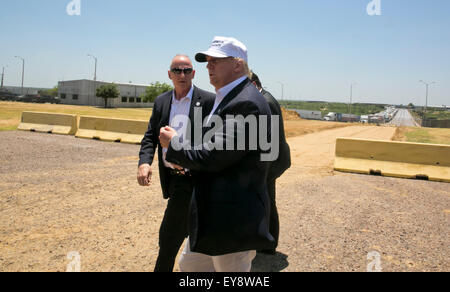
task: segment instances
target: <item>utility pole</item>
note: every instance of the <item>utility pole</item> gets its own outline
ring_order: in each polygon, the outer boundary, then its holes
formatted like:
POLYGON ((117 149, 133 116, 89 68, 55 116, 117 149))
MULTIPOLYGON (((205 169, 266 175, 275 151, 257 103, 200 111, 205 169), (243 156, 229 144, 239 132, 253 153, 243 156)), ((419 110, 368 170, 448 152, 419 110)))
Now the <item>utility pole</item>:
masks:
POLYGON ((25 62, 24 58, 23 58, 19 56, 14 56, 17 58, 21 59, 22 61, 22 78, 21 91, 21 95, 25 94, 24 93, 24 74, 25 62))
POLYGON ((282 90, 282 96, 281 100, 284 100, 284 84, 282 82, 278 81, 278 82, 281 86, 282 90))
POLYGON ((97 69, 97 58, 95 56, 88 54, 87 56, 91 57, 95 59, 95 66, 94 77, 94 81, 96 81, 97 77, 97 73, 96 75, 97 69))
POLYGON ((424 83, 426 87, 426 100, 424 113, 423 118, 422 124, 424 124, 424 120, 425 122, 426 124, 426 115, 427 111, 428 99, 429 86, 436 83, 437 82, 433 82, 429 83, 425 82, 422 80, 421 80, 418 82, 424 83))
MULTIPOLYGON (((95 96, 96 87, 97 73, 97 57, 94 56, 90 54, 87 54, 88 57, 90 57, 94 58, 95 62, 94 79, 94 98, 95 96)), ((88 93, 88 104, 90 104, 90 93, 88 93)), ((91 87, 89 84, 89 90, 90 92, 91 87)), ((95 100, 94 103, 95 105, 95 100)))
POLYGON ((351 84, 350 91, 350 102, 348 106, 348 111, 350 115, 351 113, 352 97, 353 93, 353 86, 357 84, 356 83, 352 83, 354 84, 351 84))
POLYGON ((3 65, 2 74, 1 83, 1 87, 0 88, 3 89, 4 85, 4 76, 5 72, 4 74, 5 68, 3 65))

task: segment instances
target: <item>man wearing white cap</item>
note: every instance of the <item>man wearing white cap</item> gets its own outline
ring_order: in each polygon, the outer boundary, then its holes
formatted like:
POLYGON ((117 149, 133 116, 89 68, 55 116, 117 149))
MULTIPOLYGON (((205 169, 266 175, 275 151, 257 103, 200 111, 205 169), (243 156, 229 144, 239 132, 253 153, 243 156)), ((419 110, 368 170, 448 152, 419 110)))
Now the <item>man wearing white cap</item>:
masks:
MULTIPOLYGON (((274 248, 274 239, 269 232, 269 201, 266 180, 268 173, 269 162, 262 161, 261 156, 265 151, 258 145, 256 150, 249 148, 250 135, 247 123, 244 130, 246 144, 244 150, 240 150, 216 147, 211 149, 206 147, 199 150, 177 150, 172 147, 171 139, 178 135, 172 128, 166 127, 161 129, 160 140, 163 147, 168 147, 166 160, 191 170, 194 180, 194 191, 190 209, 189 228, 189 237, 179 262, 180 269, 184 272, 249 272, 257 250, 261 250, 274 248)), ((208 127, 212 121, 221 121, 220 130, 216 131, 213 139, 227 145, 228 141, 235 145, 238 131, 234 131, 234 125, 238 123, 235 116, 256 117, 259 126, 260 117, 265 116, 270 119, 271 112, 269 106, 264 98, 248 79, 247 50, 244 44, 233 38, 215 37, 209 50, 196 55, 197 62, 206 62, 211 84, 216 88, 216 97, 213 109, 208 119, 208 127)), ((270 135, 270 126, 262 135, 270 135)))

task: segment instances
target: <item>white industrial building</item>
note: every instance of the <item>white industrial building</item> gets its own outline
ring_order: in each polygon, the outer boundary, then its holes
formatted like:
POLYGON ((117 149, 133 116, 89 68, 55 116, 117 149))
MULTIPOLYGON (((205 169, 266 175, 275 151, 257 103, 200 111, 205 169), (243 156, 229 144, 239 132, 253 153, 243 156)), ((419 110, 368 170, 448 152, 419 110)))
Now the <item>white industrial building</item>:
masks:
POLYGON ((5 86, 1 89, 3 90, 10 93, 18 95, 36 95, 41 91, 48 90, 52 88, 43 88, 25 87, 9 86, 5 86))
POLYGON ((149 85, 126 83, 113 83, 89 80, 75 80, 71 81, 60 81, 58 84, 58 96, 61 101, 61 104, 80 105, 86 105, 104 107, 104 99, 102 98, 96 97, 96 89, 102 85, 109 84, 116 84, 120 93, 119 98, 113 99, 108 99, 107 104, 108 107, 126 108, 131 108, 152 107, 154 103, 144 103, 140 96, 144 94, 146 89, 149 85))

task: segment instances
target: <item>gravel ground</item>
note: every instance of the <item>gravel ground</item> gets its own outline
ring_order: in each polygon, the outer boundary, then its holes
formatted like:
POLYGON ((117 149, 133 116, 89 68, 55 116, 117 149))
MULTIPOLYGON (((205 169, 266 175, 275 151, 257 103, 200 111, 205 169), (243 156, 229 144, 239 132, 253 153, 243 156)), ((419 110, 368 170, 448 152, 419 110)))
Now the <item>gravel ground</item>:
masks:
MULTIPOLYGON (((68 252, 75 251, 81 255, 81 271, 153 271, 158 249, 158 231, 166 203, 162 198, 156 166, 152 186, 148 188, 138 187, 136 179, 139 146, 78 139, 71 136, 64 136, 12 131, 0 133, 0 271, 65 271, 71 260, 67 258, 68 252)), ((384 271, 449 271, 449 235, 450 195, 449 184, 433 182, 339 173, 332 171, 333 140, 339 136, 369 136, 390 137, 396 129, 382 129, 375 127, 348 127, 343 129, 336 129, 289 139, 293 155, 293 166, 278 182, 277 199, 281 224, 280 246, 275 256, 258 255, 253 264, 253 271, 366 271, 369 261, 367 254, 374 251, 380 255, 380 267, 384 271)))

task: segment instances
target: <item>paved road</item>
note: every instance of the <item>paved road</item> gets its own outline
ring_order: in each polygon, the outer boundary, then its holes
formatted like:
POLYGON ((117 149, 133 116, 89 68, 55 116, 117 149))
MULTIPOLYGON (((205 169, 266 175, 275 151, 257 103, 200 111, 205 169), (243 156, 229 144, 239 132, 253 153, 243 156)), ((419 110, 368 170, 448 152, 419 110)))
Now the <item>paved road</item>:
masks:
POLYGON ((410 113, 407 109, 399 109, 397 114, 396 115, 390 123, 391 124, 398 126, 416 127, 420 127, 419 126, 415 121, 411 114, 410 113))

